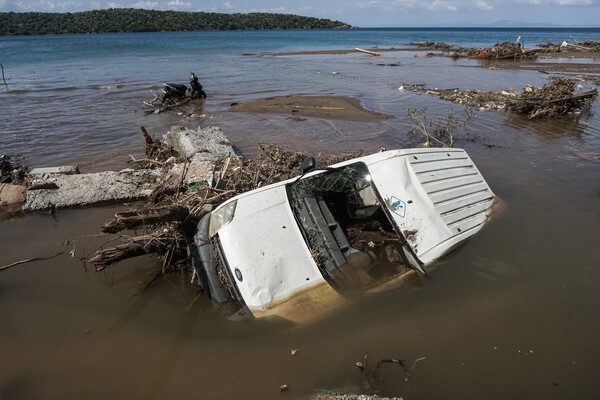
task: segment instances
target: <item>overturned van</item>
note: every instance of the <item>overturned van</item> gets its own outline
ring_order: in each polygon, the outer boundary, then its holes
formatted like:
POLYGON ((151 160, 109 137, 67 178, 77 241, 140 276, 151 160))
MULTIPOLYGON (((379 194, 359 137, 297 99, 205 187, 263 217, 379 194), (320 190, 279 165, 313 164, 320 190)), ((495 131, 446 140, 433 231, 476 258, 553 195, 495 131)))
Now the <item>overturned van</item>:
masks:
POLYGON ((308 320, 337 307, 350 295, 395 287, 411 275, 424 274, 431 265, 476 234, 490 217, 495 196, 467 153, 460 149, 406 149, 383 152, 351 160, 309 172, 314 166, 314 159, 308 159, 302 164, 300 177, 241 194, 225 202, 199 222, 193 243, 189 248, 198 281, 214 303, 235 318, 278 316, 297 322, 308 320))

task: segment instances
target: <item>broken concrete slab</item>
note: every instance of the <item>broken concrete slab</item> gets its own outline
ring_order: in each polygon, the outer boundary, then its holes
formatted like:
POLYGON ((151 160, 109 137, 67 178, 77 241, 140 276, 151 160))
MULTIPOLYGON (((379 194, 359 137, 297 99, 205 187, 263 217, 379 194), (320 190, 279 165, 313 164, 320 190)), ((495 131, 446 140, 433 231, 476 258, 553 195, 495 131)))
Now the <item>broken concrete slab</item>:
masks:
MULTIPOLYGON (((213 175, 214 164, 210 161, 206 160, 192 160, 187 167, 185 178, 183 183, 190 185, 203 181, 209 180, 213 175)), ((177 163, 171 168, 165 177, 165 183, 172 185, 176 185, 181 181, 181 177, 185 169, 184 163, 177 163)))
POLYGON ((47 167, 38 168, 34 168, 29 172, 29 176, 33 179, 41 179, 45 176, 56 175, 71 175, 80 174, 78 166, 74 165, 69 166, 47 167))
POLYGON ((128 169, 118 172, 112 171, 89 174, 69 175, 56 175, 45 179, 49 181, 55 183, 58 189, 46 189, 28 190, 23 208, 26 212, 46 209, 53 207, 60 208, 123 201, 128 201, 146 198, 158 184, 162 175, 162 170, 140 170, 136 171, 128 169))
POLYGON ((187 163, 174 164, 175 158, 171 159, 160 168, 149 170, 139 170, 127 169, 117 172, 113 171, 87 174, 80 174, 78 168, 74 166, 34 169, 31 174, 32 182, 26 193, 26 198, 23 211, 36 211, 51 208, 60 208, 146 199, 159 184, 168 187, 176 187, 182 180, 182 175, 185 171, 184 184, 190 185, 212 179, 214 167, 213 161, 223 157, 235 156, 232 146, 219 127, 198 128, 198 131, 174 125, 165 136, 165 142, 176 149, 180 154, 189 160, 187 163))
POLYGON ((181 155, 193 161, 210 160, 214 160, 232 155, 234 155, 233 147, 228 140, 219 127, 212 127, 200 128, 196 131, 185 127, 177 126, 172 126, 171 131, 164 135, 164 142, 171 146, 181 155))

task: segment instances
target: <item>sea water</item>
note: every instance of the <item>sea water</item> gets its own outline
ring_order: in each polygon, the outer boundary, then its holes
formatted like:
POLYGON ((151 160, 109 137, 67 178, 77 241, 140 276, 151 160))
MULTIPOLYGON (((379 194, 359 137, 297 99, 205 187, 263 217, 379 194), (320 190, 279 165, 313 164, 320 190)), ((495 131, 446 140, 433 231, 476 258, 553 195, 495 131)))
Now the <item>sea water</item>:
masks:
MULTIPOLYGON (((26 163, 36 166, 87 162, 110 153, 140 149, 139 125, 150 128, 150 132, 160 137, 174 124, 199 126, 225 117, 223 124, 231 128, 227 135, 241 136, 242 148, 246 136, 259 129, 270 138, 282 140, 293 134, 288 127, 247 126, 249 116, 226 117, 222 114, 231 102, 284 94, 325 94, 358 97, 366 107, 403 117, 407 106, 394 90, 403 84, 424 83, 436 86, 488 89, 502 89, 500 81, 493 85, 486 73, 469 73, 472 79, 465 79, 461 71, 451 68, 462 62, 431 60, 415 62, 410 54, 389 53, 378 59, 367 58, 363 55, 336 55, 272 57, 265 54, 282 52, 363 48, 406 48, 410 42, 435 41, 466 47, 489 46, 499 42, 514 41, 521 35, 521 43, 531 47, 547 39, 556 43, 570 38, 600 40, 600 29, 484 28, 379 28, 371 29, 125 33, 117 34, 26 36, 0 38, 0 62, 4 67, 6 85, 0 85, 0 121, 2 132, 0 152, 23 156, 26 163), (187 83, 190 70, 198 75, 209 97, 196 111, 196 115, 209 114, 207 121, 193 121, 173 115, 146 115, 144 105, 159 92, 163 82, 187 83), (370 68, 377 63, 400 63, 401 68, 370 68), (443 77, 438 72, 441 67, 445 71, 443 77)), ((324 134, 334 134, 344 127, 335 127, 324 134)), ((540 76, 522 84, 540 82, 540 76)), ((384 124, 376 130, 387 129, 384 124)))

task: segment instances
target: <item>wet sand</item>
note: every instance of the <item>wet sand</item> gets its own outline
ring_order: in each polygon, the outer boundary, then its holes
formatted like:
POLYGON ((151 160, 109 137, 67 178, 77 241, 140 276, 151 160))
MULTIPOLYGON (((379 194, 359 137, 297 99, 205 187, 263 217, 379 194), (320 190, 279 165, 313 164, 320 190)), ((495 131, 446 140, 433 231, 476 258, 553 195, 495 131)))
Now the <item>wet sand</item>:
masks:
POLYGON ((394 118, 394 116, 373 111, 362 107, 358 99, 346 97, 334 96, 281 96, 255 100, 242 103, 233 103, 230 108, 231 111, 240 112, 274 113, 281 114, 289 114, 294 118, 311 117, 341 119, 354 121, 379 120, 394 118))
MULTIPOLYGON (((369 56, 368 54, 360 52, 354 49, 333 49, 331 50, 305 51, 288 52, 268 53, 265 55, 278 56, 307 55, 335 55, 355 53, 364 55, 369 56)), ((386 48, 382 49, 375 48, 363 49, 379 53, 384 52, 411 51, 420 51, 429 50, 431 49, 407 48, 386 48)))
MULTIPOLYGON (((562 62, 544 62, 539 60, 559 60, 582 59, 591 59, 595 60, 600 59, 600 52, 592 51, 586 51, 547 53, 540 54, 537 60, 533 61, 523 60, 518 61, 508 60, 481 60, 481 64, 477 66, 470 66, 468 67, 482 68, 497 67, 495 68, 510 69, 535 70, 546 72, 589 73, 600 74, 600 64, 593 62, 568 63, 562 62)), ((352 49, 340 49, 336 50, 304 51, 293 52, 271 53, 267 55, 276 56, 309 55, 335 55, 355 53, 358 55, 370 56, 368 54, 362 53, 352 49)), ((379 53, 394 52, 424 52, 433 53, 433 56, 451 57, 452 50, 445 52, 440 52, 440 49, 416 47, 417 48, 395 48, 379 49, 375 48, 367 50, 379 53)))
POLYGON ((553 73, 600 74, 600 64, 584 63, 554 63, 530 61, 485 61, 487 62, 482 62, 478 65, 464 66, 471 68, 492 68, 516 70, 532 70, 547 73, 553 73))

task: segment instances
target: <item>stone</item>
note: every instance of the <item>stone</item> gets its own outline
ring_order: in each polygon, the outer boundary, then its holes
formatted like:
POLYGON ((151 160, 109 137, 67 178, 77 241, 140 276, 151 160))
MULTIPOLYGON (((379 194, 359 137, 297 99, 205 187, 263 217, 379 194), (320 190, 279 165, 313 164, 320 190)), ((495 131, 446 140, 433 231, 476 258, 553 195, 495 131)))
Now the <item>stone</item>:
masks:
POLYGON ((70 165, 68 166, 49 167, 35 168, 32 169, 29 174, 32 179, 41 179, 46 176, 55 175, 71 175, 80 174, 79 168, 75 165, 70 165))

